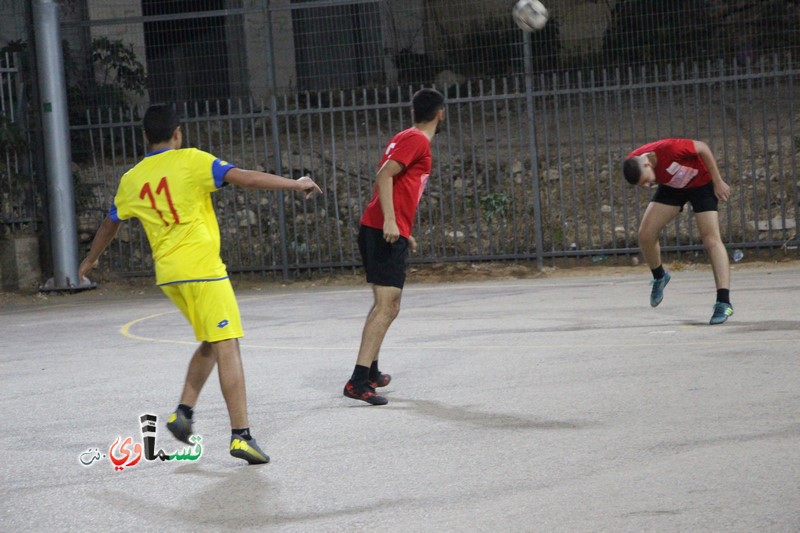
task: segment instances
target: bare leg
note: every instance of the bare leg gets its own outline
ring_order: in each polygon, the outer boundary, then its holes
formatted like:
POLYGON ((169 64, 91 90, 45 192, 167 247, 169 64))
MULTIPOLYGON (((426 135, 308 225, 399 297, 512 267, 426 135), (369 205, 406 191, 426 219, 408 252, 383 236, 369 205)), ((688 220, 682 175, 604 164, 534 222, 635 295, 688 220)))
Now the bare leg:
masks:
POLYGON ((399 314, 402 290, 395 287, 373 285, 374 303, 367 317, 364 327, 357 361, 357 365, 370 367, 373 361, 378 359, 381 346, 385 336, 392 322, 399 314))
POLYGON ((230 339, 213 343, 218 362, 218 371, 221 389, 227 406, 232 429, 249 427, 247 412, 246 392, 243 367, 240 354, 238 339, 230 339))
POLYGON ((651 269, 656 269, 662 264, 661 260, 659 238, 660 231, 681 211, 679 207, 654 202, 650 202, 642 219, 639 230, 639 245, 645 260, 651 269))
POLYGON ((180 403, 192 407, 196 405, 200 393, 202 389, 217 361, 217 357, 216 352, 210 343, 203 341, 196 350, 190 362, 183 391, 181 396, 180 403))
POLYGON ((718 214, 716 211, 707 211, 695 214, 702 241, 709 256, 714 276, 716 289, 729 289, 730 285, 730 268, 727 250, 722 242, 720 232, 718 214))

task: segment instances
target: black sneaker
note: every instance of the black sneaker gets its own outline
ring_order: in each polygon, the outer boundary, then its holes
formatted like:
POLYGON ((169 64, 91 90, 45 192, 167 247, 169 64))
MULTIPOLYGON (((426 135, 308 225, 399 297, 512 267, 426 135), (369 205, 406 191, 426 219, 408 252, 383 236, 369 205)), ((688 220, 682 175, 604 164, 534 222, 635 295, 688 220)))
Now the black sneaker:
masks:
POLYGON ((375 378, 370 377, 369 386, 374 389, 380 387, 386 387, 391 381, 391 375, 384 373, 379 372, 375 378))
POLYGON ((357 387, 350 381, 348 381, 345 386, 343 392, 344 396, 366 402, 372 405, 384 405, 388 403, 388 399, 376 393, 374 388, 367 384, 361 387, 357 387))
POLYGON ((192 420, 188 418, 180 411, 176 411, 169 416, 166 427, 176 439, 187 444, 194 445, 189 438, 192 434, 192 420))

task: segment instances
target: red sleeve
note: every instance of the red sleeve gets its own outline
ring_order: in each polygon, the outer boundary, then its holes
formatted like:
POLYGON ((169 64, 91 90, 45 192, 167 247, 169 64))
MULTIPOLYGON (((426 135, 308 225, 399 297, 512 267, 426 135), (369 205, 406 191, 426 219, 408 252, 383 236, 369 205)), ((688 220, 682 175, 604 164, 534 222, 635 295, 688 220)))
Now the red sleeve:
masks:
POLYGON ((423 152, 425 145, 422 138, 417 135, 402 137, 388 155, 387 160, 392 160, 402 164, 406 169, 417 160, 423 152))

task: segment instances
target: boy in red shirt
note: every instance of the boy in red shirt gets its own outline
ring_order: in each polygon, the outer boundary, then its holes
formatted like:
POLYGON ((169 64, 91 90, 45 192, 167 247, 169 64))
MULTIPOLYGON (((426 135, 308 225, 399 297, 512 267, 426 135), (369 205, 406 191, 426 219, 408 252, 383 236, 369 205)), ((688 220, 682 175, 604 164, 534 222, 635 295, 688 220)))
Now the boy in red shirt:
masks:
POLYGON ((372 284, 374 301, 365 323, 356 364, 352 375, 342 391, 345 396, 375 405, 384 405, 389 401, 375 392, 375 387, 384 387, 389 384, 392 376, 380 372, 378 368, 379 351, 388 328, 399 313, 408 252, 416 250, 416 243, 411 234, 416 211, 432 167, 430 143, 444 119, 444 97, 435 89, 422 89, 412 96, 412 116, 414 126, 395 135, 386 146, 377 172, 375 191, 361 218, 358 243, 366 273, 367 282, 372 284))
POLYGON ((663 298, 663 291, 671 277, 662 267, 658 234, 682 209, 687 202, 691 203, 703 243, 710 259, 716 285, 717 295, 710 324, 722 324, 733 314, 729 291, 730 269, 727 251, 721 239, 717 207, 719 201, 727 201, 730 195, 730 188, 721 178, 714 156, 705 143, 688 139, 665 139, 644 145, 632 151, 623 163, 623 175, 630 184, 645 187, 658 186, 643 216, 639 230, 639 244, 645 259, 652 271, 653 278, 650 302, 652 307, 658 306, 663 298))

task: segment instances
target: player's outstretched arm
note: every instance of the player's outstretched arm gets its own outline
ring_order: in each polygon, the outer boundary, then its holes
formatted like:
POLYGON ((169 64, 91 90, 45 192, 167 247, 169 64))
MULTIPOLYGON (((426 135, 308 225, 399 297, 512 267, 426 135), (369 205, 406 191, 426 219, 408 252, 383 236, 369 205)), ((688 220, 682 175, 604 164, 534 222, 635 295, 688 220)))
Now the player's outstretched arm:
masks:
POLYGON ((226 173, 224 178, 226 182, 246 188, 254 189, 275 190, 291 190, 304 192, 307 199, 311 197, 315 192, 322 195, 322 191, 316 183, 308 176, 304 176, 296 180, 283 177, 273 174, 257 171, 232 168, 226 173))
POLYGON ((106 216, 97 231, 91 245, 90 250, 86 257, 79 266, 79 278, 82 280, 90 274, 93 269, 97 266, 100 256, 116 236, 121 222, 117 222, 106 216))

